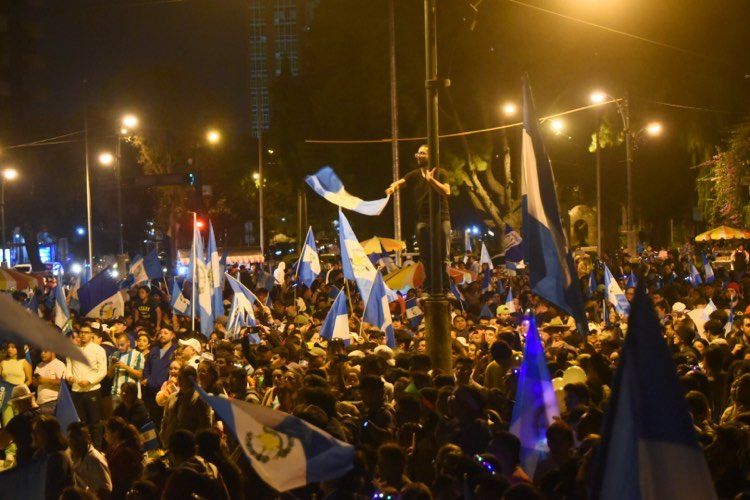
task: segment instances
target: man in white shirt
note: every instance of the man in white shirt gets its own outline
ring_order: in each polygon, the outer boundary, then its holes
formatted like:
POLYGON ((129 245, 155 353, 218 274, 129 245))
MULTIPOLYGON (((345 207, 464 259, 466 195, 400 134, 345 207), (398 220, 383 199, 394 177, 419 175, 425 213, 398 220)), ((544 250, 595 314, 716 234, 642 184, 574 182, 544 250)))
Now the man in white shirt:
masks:
POLYGON ((89 426, 94 446, 100 450, 102 446, 102 423, 100 383, 107 374, 107 364, 106 353, 103 348, 92 341, 93 331, 89 325, 83 325, 78 332, 80 347, 89 363, 89 365, 68 358, 66 365, 66 378, 71 387, 71 394, 76 410, 81 421, 89 426))
POLYGON ((42 362, 35 368, 33 376, 33 381, 37 387, 37 402, 40 408, 40 412, 44 414, 53 415, 59 393, 61 380, 63 379, 65 371, 65 364, 56 358, 56 354, 52 351, 42 350, 41 355, 42 362))

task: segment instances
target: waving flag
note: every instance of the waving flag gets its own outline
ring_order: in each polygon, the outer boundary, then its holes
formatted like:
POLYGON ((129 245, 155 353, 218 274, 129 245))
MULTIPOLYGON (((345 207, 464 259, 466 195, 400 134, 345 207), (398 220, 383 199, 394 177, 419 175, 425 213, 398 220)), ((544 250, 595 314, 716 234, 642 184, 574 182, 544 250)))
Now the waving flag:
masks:
POLYGON ((523 91, 524 113, 522 139, 522 176, 523 186, 522 205, 523 235, 527 254, 530 286, 533 292, 552 303, 575 318, 580 332, 584 333, 587 329, 587 321, 583 305, 583 300, 575 267, 565 234, 562 228, 552 168, 539 131, 530 88, 527 79, 524 77, 523 91))
POLYGON ((377 271, 367 256, 363 248, 359 242, 342 210, 339 210, 339 231, 340 249, 343 272, 346 279, 356 281, 358 287, 363 300, 367 303, 377 272, 377 271))
POLYGON ((349 327, 349 321, 346 297, 343 291, 338 294, 322 325, 319 333, 320 337, 328 340, 337 339, 342 339, 347 346, 350 342, 351 338, 349 327))
POLYGON ((463 295, 459 289, 455 281, 451 279, 449 282, 450 291, 459 302, 461 307, 462 311, 466 308, 465 299, 463 295))
POLYGON ((495 316, 491 310, 490 309, 487 303, 485 303, 481 309, 480 312, 480 316, 479 314, 480 319, 491 319, 495 316))
POLYGON ((297 271, 300 281, 308 287, 310 287, 314 281, 321 272, 321 268, 317 246, 311 226, 310 225, 306 238, 297 266, 297 271))
POLYGON ((129 274, 133 276, 132 285, 148 282, 154 279, 159 279, 163 277, 163 270, 158 258, 158 254, 156 250, 153 250, 144 257, 138 256, 132 261, 129 272, 129 274))
POLYGON ((703 265, 704 269, 705 281, 706 284, 712 284, 715 280, 715 276, 710 262, 707 257, 705 253, 703 253, 702 256, 703 265))
POLYGON ((190 316, 191 305, 190 301, 186 298, 178 284, 176 278, 173 280, 173 284, 171 294, 171 306, 173 311, 177 314, 183 316, 190 316))
POLYGON ((322 168, 314 174, 306 177, 306 183, 318 194, 330 202, 338 206, 366 215, 374 216, 380 214, 388 203, 390 197, 372 201, 365 201, 348 193, 345 189, 342 183, 331 167, 327 166, 322 168))
POLYGON ((227 332, 237 335, 241 327, 248 326, 255 326, 256 321, 254 312, 253 305, 258 299, 252 292, 239 281, 226 273, 226 279, 233 291, 234 295, 230 312, 227 323, 227 332))
POLYGON ((81 286, 78 291, 80 315, 88 317, 109 320, 124 316, 124 301, 118 280, 111 275, 108 269, 106 269, 81 286))
POLYGON ((412 329, 416 329, 420 325, 424 318, 424 314, 421 308, 419 307, 417 298, 411 298, 406 301, 405 306, 405 316, 409 324, 412 329))
POLYGON ((590 274, 588 282, 587 292, 589 297, 593 297, 597 290, 598 286, 595 275, 594 271, 593 270, 590 274))
POLYGON ((605 291, 607 300, 614 306, 617 313, 621 315, 628 315, 630 312, 630 305, 624 293, 608 268, 605 264, 604 269, 605 273, 604 277, 605 291))
POLYGON ((480 268, 485 262, 488 266, 488 269, 492 270, 494 267, 492 262, 488 251, 486 246, 484 242, 482 243, 480 254, 480 261, 479 259, 480 268))
POLYGON ((37 297, 35 291, 27 300, 23 302, 23 307, 30 311, 33 314, 37 316, 39 315, 39 306, 37 297))
POLYGON ((338 295, 341 291, 334 285, 329 285, 329 290, 327 294, 327 297, 331 299, 335 300, 338 295))
POLYGON ((375 326, 386 335, 386 344, 391 348, 396 348, 395 338, 388 298, 386 294, 384 282, 381 274, 377 272, 365 309, 363 317, 364 321, 375 326))
POLYGON ((503 240, 503 246, 505 257, 506 267, 510 267, 515 268, 518 263, 524 260, 524 246, 522 236, 508 224, 506 222, 503 240))
POLYGON ((511 313, 515 313, 516 311, 514 299, 512 292, 512 291, 509 287, 506 299, 505 304, 508 308, 510 312, 511 313))
POLYGON ((536 326, 534 316, 529 318, 529 325, 519 377, 509 431, 521 440, 521 450, 520 457, 523 470, 532 478, 538 462, 549 451, 546 438, 546 430, 560 414, 557 400, 548 370, 543 346, 536 326))
POLYGON ((70 424, 75 422, 79 422, 80 420, 73 402, 67 382, 61 379, 59 392, 55 410, 55 417, 59 422, 63 433, 67 433, 67 429, 70 424))
POLYGON ((483 271, 482 292, 490 292, 492 289, 492 273, 491 269, 486 269, 483 271))
POLYGON ((702 279, 697 269, 692 261, 690 263, 690 271, 689 280, 692 287, 696 288, 702 284, 702 279))
POLYGON ((724 328, 725 335, 729 335, 731 332, 733 328, 734 319, 735 315, 734 307, 734 303, 733 302, 730 306, 729 317, 728 315, 728 320, 724 328))
POLYGON ((54 293, 53 318, 54 324, 64 331, 70 320, 70 313, 63 289, 62 285, 58 282, 51 294, 54 293))
POLYGON ((637 290, 633 305, 633 310, 617 370, 603 430, 602 448, 595 468, 592 498, 612 499, 616 498, 652 500, 672 498, 716 499, 716 494, 703 452, 697 437, 671 353, 662 335, 660 323, 644 290, 637 290))
POLYGON ((634 273, 635 272, 631 270, 631 272, 629 276, 628 277, 626 284, 626 288, 637 288, 638 282, 638 281, 634 273))
POLYGON ((211 298, 212 310, 214 318, 224 314, 223 296, 224 272, 224 268, 222 265, 222 259, 219 255, 212 224, 209 219, 209 227, 206 264, 208 275, 208 281, 211 292, 211 298))
POLYGON ((141 438, 143 451, 151 451, 159 449, 160 445, 158 437, 155 423, 149 419, 139 430, 141 438))
POLYGON ((355 452, 354 447, 336 439, 325 432, 297 417, 259 405, 239 400, 207 395, 201 388, 195 386, 200 395, 234 434, 243 451, 260 477, 277 491, 282 492, 302 487, 308 484, 334 479, 342 476, 352 469, 355 452))
POLYGON ((193 297, 191 297, 191 304, 198 305, 197 312, 199 312, 201 332, 204 336, 208 337, 213 330, 214 323, 212 291, 208 268, 204 256, 203 241, 197 225, 195 224, 189 269, 193 280, 192 289, 193 297))
POLYGON ((472 244, 471 243, 471 236, 469 231, 468 228, 464 231, 464 239, 465 253, 469 254, 473 252, 472 244))

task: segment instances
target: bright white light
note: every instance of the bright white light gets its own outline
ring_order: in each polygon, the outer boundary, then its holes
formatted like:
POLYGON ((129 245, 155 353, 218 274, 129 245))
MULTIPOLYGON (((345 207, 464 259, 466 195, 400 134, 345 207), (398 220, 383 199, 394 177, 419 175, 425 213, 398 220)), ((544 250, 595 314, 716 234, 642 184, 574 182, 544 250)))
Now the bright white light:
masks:
POLYGON ((274 253, 274 255, 279 256, 283 253, 282 252, 281 250, 276 250, 274 253))
POLYGON ((75 231, 78 236, 82 236, 85 235, 86 231, 85 228, 78 226, 75 231))
POLYGON ((564 130, 565 126, 564 122, 559 119, 555 119, 551 121, 550 126, 553 131, 557 134, 559 134, 564 130))
POLYGON ((253 179, 257 181, 258 180, 260 179, 260 174, 258 172, 254 172, 252 175, 253 179))
POLYGON ((594 92, 590 95, 590 101, 595 104, 599 104, 605 101, 607 96, 603 92, 598 91, 594 92))
POLYGON ((73 263, 70 268, 70 272, 77 275, 81 273, 83 269, 82 265, 78 263, 73 263))
POLYGON ((489 236, 490 236, 494 237, 495 235, 495 234, 492 230, 488 230, 487 232, 489 236))
POLYGON ((113 154, 109 152, 101 152, 98 158, 99 159, 99 163, 104 166, 109 166, 113 164, 115 160, 115 158, 113 154))
POLYGON ((185 266, 179 266, 177 270, 177 274, 181 276, 185 276, 187 274, 188 270, 189 269, 185 266))
POLYGON ((4 179, 10 181, 15 180, 18 176, 18 171, 14 168, 7 168, 2 171, 2 174, 4 178, 4 179))
POLYGON ((162 272, 166 274, 168 270, 167 269, 165 266, 163 269, 162 267, 162 272))
POLYGON ((221 140, 221 135, 219 131, 215 130, 209 130, 206 134, 206 139, 208 143, 213 145, 218 144, 221 140))
POLYGON ((122 118, 122 124, 125 128, 130 129, 134 129, 138 126, 139 122, 138 118, 134 115, 130 114, 126 115, 122 118))
POLYGON ((267 150, 268 154, 273 155, 275 152, 275 150, 273 149, 269 149, 267 150))
POLYGON ((646 128, 646 132, 651 136, 657 136, 661 134, 663 130, 663 127, 661 123, 657 122, 652 122, 648 124, 646 128))
POLYGON ((112 269, 110 272, 110 276, 113 278, 117 278, 119 277, 119 273, 116 269, 112 269))
POLYGON ((517 105, 511 102, 505 102, 502 107, 502 111, 505 116, 511 116, 515 115, 517 111, 517 105))
POLYGON ((480 232, 478 227, 476 226, 472 226, 471 229, 471 233, 475 235, 478 235, 480 232))
POLYGON ((282 222, 286 222, 286 218, 284 217, 282 217, 281 220, 282 222))

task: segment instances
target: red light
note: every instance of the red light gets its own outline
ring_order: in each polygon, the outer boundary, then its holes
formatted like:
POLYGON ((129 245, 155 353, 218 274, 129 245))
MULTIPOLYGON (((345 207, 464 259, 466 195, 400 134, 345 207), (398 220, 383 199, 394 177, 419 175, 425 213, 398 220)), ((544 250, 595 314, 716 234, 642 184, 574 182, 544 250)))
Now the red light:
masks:
POLYGON ((205 223, 203 221, 199 220, 196 221, 196 226, 198 229, 202 229, 205 225, 205 223))

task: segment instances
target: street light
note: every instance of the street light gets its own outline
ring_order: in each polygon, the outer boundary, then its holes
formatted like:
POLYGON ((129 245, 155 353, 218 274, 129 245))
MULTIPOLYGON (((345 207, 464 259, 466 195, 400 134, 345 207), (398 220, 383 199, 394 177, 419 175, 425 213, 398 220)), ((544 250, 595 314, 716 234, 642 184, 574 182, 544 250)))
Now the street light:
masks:
POLYGON ((509 102, 507 102, 503 104, 502 109, 503 114, 508 117, 513 116, 515 115, 517 111, 517 107, 515 103, 509 102))
POLYGON ((661 135, 663 128, 662 124, 659 122, 650 122, 645 128, 646 133, 651 136, 654 137, 661 135))
POLYGON ((115 157, 112 153, 108 152, 103 152, 99 154, 98 159, 100 164, 107 167, 113 165, 115 162, 115 157))
POLYGON ((563 120, 559 119, 553 119, 550 123, 551 128, 555 134, 561 134, 565 127, 565 124, 563 120))
POLYGON ((206 140, 209 144, 214 145, 218 144, 221 140, 221 134, 218 130, 212 129, 211 129, 206 132, 206 140))
POLYGON ((121 121, 123 127, 129 130, 132 130, 138 127, 139 120, 136 116, 131 114, 126 114, 128 115, 124 115, 121 121))
POLYGON ((2 267, 7 267, 8 263, 6 260, 6 243, 7 245, 6 236, 5 211, 5 186, 6 182, 15 180, 18 176, 18 170, 9 167, 2 170, 2 178, 0 181, 0 216, 2 228, 2 267))
POLYGON ((594 91, 590 96, 590 101, 594 104, 600 104, 604 102, 608 96, 604 93, 599 91, 594 91))

